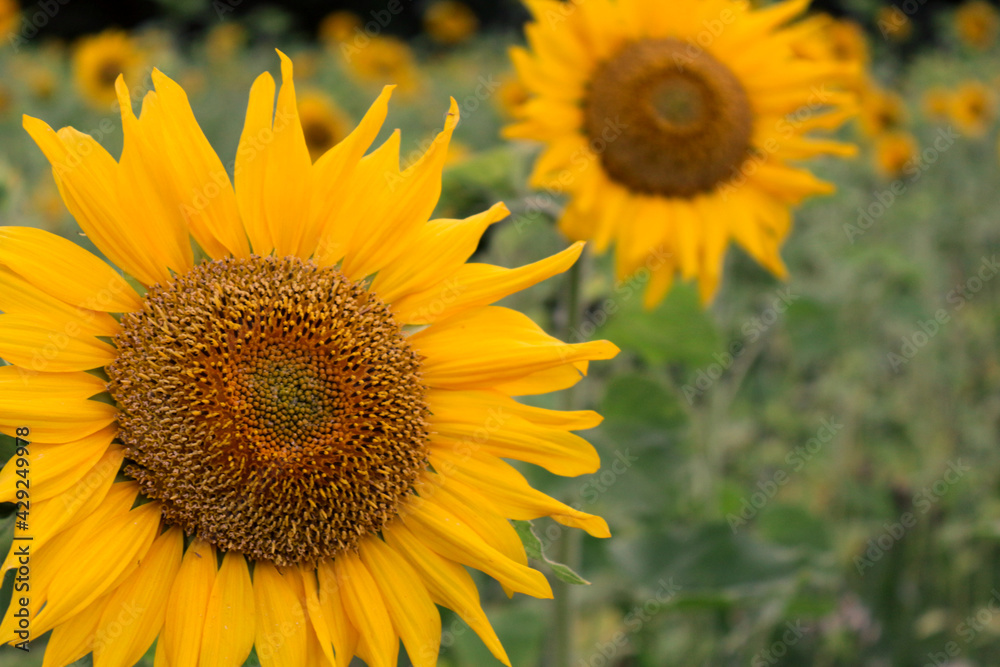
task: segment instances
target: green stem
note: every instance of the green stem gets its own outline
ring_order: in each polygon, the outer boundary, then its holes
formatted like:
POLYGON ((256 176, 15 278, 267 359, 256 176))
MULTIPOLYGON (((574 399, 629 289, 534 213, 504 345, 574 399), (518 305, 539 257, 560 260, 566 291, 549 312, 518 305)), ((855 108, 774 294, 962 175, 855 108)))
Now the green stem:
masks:
MULTIPOLYGON (((555 608, 552 667, 570 667, 575 664, 574 653, 574 632, 576 624, 576 586, 556 579, 554 586, 555 608)), ((567 275, 568 285, 566 296, 565 328, 563 340, 568 343, 584 342, 577 339, 582 317, 581 304, 581 292, 583 276, 583 264, 587 256, 585 252, 581 259, 571 267, 567 275)), ((582 541, 581 531, 563 529, 556 546, 555 560, 568 566, 575 571, 579 571, 582 541)), ((575 392, 572 386, 561 393, 561 407, 567 411, 575 408, 575 392)))

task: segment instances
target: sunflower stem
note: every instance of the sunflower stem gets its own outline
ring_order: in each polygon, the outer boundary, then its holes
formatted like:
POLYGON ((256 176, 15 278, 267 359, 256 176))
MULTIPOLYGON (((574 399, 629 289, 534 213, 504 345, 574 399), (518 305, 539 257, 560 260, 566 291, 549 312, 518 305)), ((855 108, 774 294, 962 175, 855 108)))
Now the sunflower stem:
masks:
MULTIPOLYGON (((552 667, 570 667, 575 664, 574 653, 574 631, 576 624, 576 586, 556 578, 554 585, 555 609, 553 643, 552 667)), ((565 326, 563 340, 568 343, 578 343, 584 341, 578 340, 582 315, 582 304, 581 293, 584 274, 583 265, 588 254, 585 252, 569 270, 567 277, 568 282, 564 322, 565 326)), ((582 541, 581 531, 563 529, 556 545, 555 560, 568 566, 574 571, 579 571, 582 541)), ((570 387, 561 393, 561 408, 567 410, 575 409, 576 398, 575 387, 570 387)))

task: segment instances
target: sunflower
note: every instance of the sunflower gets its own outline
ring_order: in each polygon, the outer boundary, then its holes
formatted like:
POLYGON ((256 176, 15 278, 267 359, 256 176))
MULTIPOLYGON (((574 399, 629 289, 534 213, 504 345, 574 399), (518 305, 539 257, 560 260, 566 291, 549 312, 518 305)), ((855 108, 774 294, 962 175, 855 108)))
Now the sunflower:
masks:
POLYGON ((882 135, 875 141, 875 163, 879 174, 888 179, 896 178, 903 174, 905 168, 918 157, 918 148, 915 138, 909 132, 896 131, 882 135))
POLYGON ((949 110, 950 118, 962 133, 968 136, 976 138, 982 137, 988 130, 994 119, 996 110, 996 104, 993 93, 983 83, 976 81, 967 81, 960 85, 952 96, 949 110))
POLYGON ((207 34, 205 40, 206 54, 211 61, 218 63, 231 61, 246 44, 248 37, 246 29, 239 23, 230 21, 219 24, 211 29, 207 34))
POLYGON ((15 31, 20 20, 20 6, 18 0, 0 0, 0 38, 5 39, 15 31))
POLYGON ((906 122, 908 116, 905 103, 899 94, 885 89, 870 81, 859 95, 860 109, 860 126, 864 134, 871 138, 876 138, 888 132, 900 129, 906 122))
POLYGON ((403 41, 393 36, 374 36, 365 44, 342 43, 340 50, 352 73, 360 80, 371 83, 384 84, 390 81, 397 85, 399 92, 406 94, 412 93, 417 89, 419 76, 412 49, 403 41))
POLYGON ((933 87, 924 92, 922 102, 923 110, 928 119, 935 121, 940 121, 948 118, 950 109, 952 93, 948 89, 941 87, 933 87))
MULTIPOLYGON (((526 316, 491 303, 568 268, 583 250, 579 245, 520 269, 465 263, 485 229, 508 213, 501 204, 465 220, 428 220, 440 193, 442 167, 459 112, 453 100, 443 130, 418 163, 399 171, 399 132, 365 156, 385 119, 391 88, 385 89, 356 129, 316 163, 311 163, 297 112, 291 62, 283 54, 281 91, 267 72, 254 82, 235 164, 235 188, 195 120, 182 88, 157 70, 140 117, 135 117, 123 79, 117 81, 125 138, 117 163, 93 138, 69 127, 55 132, 41 120, 25 117, 25 127, 47 156, 66 204, 90 240, 130 278, 69 241, 33 228, 0 226, 0 357, 13 364, 0 369, 0 432, 30 427, 31 633, 51 632, 45 665, 65 665, 92 651, 97 665, 132 665, 156 640, 157 665, 241 665, 254 647, 262 665, 348 665, 355 654, 374 667, 395 666, 400 639, 416 667, 435 665, 441 637, 438 603, 462 616, 500 660, 509 663, 464 565, 481 569, 510 591, 549 598, 547 577, 528 567, 523 547, 508 520, 542 516, 607 537, 607 523, 542 495, 506 459, 524 460, 564 476, 596 471, 597 451, 573 432, 599 423, 598 414, 531 408, 510 397, 561 390, 579 381, 589 361, 613 357, 618 348, 605 341, 568 345, 547 335, 526 316)), ((0 501, 13 501, 17 467, 0 470, 0 501)), ((15 639, 17 603, 0 626, 0 641, 15 639)))
POLYGON ((811 195, 832 192, 833 186, 788 163, 823 154, 852 155, 855 147, 807 136, 810 131, 838 128, 852 113, 853 96, 836 85, 856 73, 855 67, 828 59, 817 61, 797 56, 790 45, 801 36, 782 27, 807 8, 807 0, 793 0, 755 11, 742 2, 727 0, 680 0, 669 7, 640 0, 598 0, 574 5, 550 0, 526 0, 535 20, 525 28, 531 50, 515 47, 511 54, 524 84, 534 96, 520 108, 520 121, 505 129, 505 136, 547 142, 531 177, 532 186, 571 196, 559 226, 572 239, 593 239, 599 251, 616 241, 616 270, 622 278, 645 266, 652 272, 644 303, 651 308, 667 293, 677 272, 685 279, 698 279, 701 297, 706 303, 717 290, 724 254, 731 238, 776 275, 786 275, 778 250, 791 225, 791 206, 811 195))
POLYGON ((475 14, 467 5, 456 0, 436 0, 426 10, 423 17, 424 29, 434 42, 445 45, 455 45, 466 41, 475 34, 478 28, 478 20, 475 14))
POLYGON ((99 34, 81 38, 73 50, 73 68, 76 85, 86 101, 98 108, 107 108, 117 100, 115 82, 120 74, 124 74, 127 81, 133 80, 138 74, 144 63, 144 58, 132 38, 122 31, 108 30, 99 34))
POLYGON ((307 147, 312 161, 317 160, 347 135, 349 131, 348 120, 330 96, 316 89, 303 91, 298 101, 298 110, 307 147))
POLYGON ((502 75, 499 79, 499 86, 496 93, 496 99, 498 107, 505 116, 516 119, 521 108, 530 99, 531 94, 519 77, 512 73, 502 75))
POLYGON ((955 23, 956 31, 960 40, 969 47, 979 50, 986 50, 994 45, 1000 25, 1000 17, 993 5, 982 0, 969 0, 960 6, 955 14, 955 23))
POLYGON ((325 16, 320 23, 318 33, 319 38, 328 48, 337 49, 345 42, 354 37, 356 33, 362 30, 362 20, 354 12, 343 10, 333 12, 325 16))
POLYGON ((906 41, 912 34, 913 26, 908 16, 900 9, 894 5, 880 7, 876 15, 876 25, 881 34, 886 38, 898 42, 906 41))

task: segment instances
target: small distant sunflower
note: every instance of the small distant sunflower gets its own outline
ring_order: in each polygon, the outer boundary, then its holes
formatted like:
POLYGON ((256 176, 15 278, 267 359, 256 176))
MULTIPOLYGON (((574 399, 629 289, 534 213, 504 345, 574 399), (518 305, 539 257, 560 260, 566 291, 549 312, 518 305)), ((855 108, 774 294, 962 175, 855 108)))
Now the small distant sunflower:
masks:
POLYGON ((330 96, 316 89, 304 90, 298 100, 298 110, 302 125, 304 137, 311 158, 314 162, 344 138, 350 130, 348 119, 330 96))
POLYGON ((336 49, 343 43, 354 37, 362 27, 362 21, 358 15, 350 11, 336 11, 325 16, 320 23, 318 34, 320 40, 330 48, 336 49))
POLYGON ((899 42, 906 41, 912 34, 913 26, 908 15, 895 5, 881 7, 878 11, 876 17, 876 24, 878 29, 883 36, 894 41, 899 42))
POLYGON ((894 92, 885 89, 874 83, 869 83, 859 95, 860 109, 860 114, 859 118, 862 131, 870 138, 876 138, 885 133, 901 129, 906 123, 908 116, 905 103, 901 96, 894 92))
POLYGON ((855 67, 856 75, 852 80, 845 81, 844 85, 852 89, 861 89, 864 79, 864 72, 868 62, 867 42, 862 27, 853 21, 835 19, 828 14, 820 13, 808 17, 789 27, 788 31, 793 37, 791 45, 796 55, 808 60, 821 61, 833 60, 855 67))
POLYGON ((75 82, 83 97, 91 104, 100 108, 105 108, 113 104, 116 100, 115 82, 120 74, 124 75, 127 81, 132 81, 138 76, 144 63, 144 58, 133 39, 125 32, 117 30, 109 30, 99 34, 81 38, 73 50, 73 69, 75 82))
POLYGON ((961 5, 955 13, 955 27, 960 40, 965 44, 977 50, 987 50, 995 44, 1000 24, 1000 17, 995 7, 990 3, 983 0, 969 0, 961 5))
POLYGON ((497 103, 501 111, 507 116, 511 118, 516 118, 521 108, 530 98, 531 94, 520 78, 513 74, 508 74, 500 77, 496 97, 497 103))
POLYGON ((17 30, 20 19, 20 5, 18 0, 0 0, 0 39, 6 40, 9 35, 17 30))
POLYGON ((995 118, 996 110, 996 102, 993 94, 987 86, 977 81, 969 81, 960 85, 952 96, 949 110, 951 119, 962 133, 968 136, 976 138, 984 136, 995 118))
MULTIPOLYGON (((466 262, 486 228, 507 215, 502 204, 465 220, 428 220, 440 195, 442 167, 459 112, 453 100, 442 132, 417 164, 399 171, 399 132, 366 155, 386 116, 390 89, 386 89, 354 131, 313 165, 297 114, 291 62, 282 55, 282 88, 265 72, 254 82, 235 164, 235 189, 195 120, 182 88, 157 70, 139 118, 119 78, 125 146, 118 162, 87 134, 25 117, 25 127, 47 156, 66 204, 90 240, 134 281, 70 241, 33 228, 0 226, 0 357, 13 364, 0 369, 0 432, 31 428, 31 629, 36 637, 51 630, 44 664, 63 666, 93 651, 95 665, 133 665, 156 640, 157 665, 241 666, 253 648, 263 666, 348 665, 355 654, 374 667, 396 665, 400 639, 415 667, 435 666, 442 636, 438 604, 452 609, 478 633, 498 659, 510 664, 481 607, 475 584, 463 565, 481 569, 511 591, 549 598, 547 577, 528 567, 524 548, 509 520, 548 516, 565 525, 607 537, 607 523, 538 493, 506 459, 526 461, 565 476, 596 471, 597 451, 573 432, 599 423, 598 414, 531 408, 510 397, 561 390, 578 382, 590 362, 618 352, 608 341, 568 345, 547 335, 525 315, 490 303, 567 269, 581 253, 580 245, 516 270, 466 262)), ((0 473, 0 502, 13 501, 18 470, 12 461, 0 473)), ((0 642, 14 639, 16 603, 0 625, 0 642)), ((17 562, 12 548, 3 569, 17 562)))
POLYGON ((790 45, 798 36, 782 28, 808 7, 808 0, 792 0, 755 11, 742 2, 725 0, 681 0, 668 6, 634 0, 593 0, 572 7, 552 0, 526 0, 536 20, 525 27, 530 49, 513 48, 512 56, 521 78, 533 96, 519 111, 520 122, 505 129, 506 136, 547 142, 531 177, 532 186, 572 195, 559 225, 573 239, 593 239, 599 251, 616 242, 616 269, 621 278, 645 265, 653 271, 644 302, 651 308, 668 292, 675 274, 698 281, 702 300, 709 301, 719 285, 723 255, 732 239, 779 277, 786 273, 778 251, 791 226, 791 207, 810 195, 832 192, 833 186, 788 163, 824 154, 853 155, 853 146, 808 136, 811 131, 837 129, 853 112, 853 96, 836 85, 856 73, 855 67, 828 59, 815 61, 796 55, 790 45), (707 45, 702 37, 714 21, 725 27, 707 45))
POLYGON ((214 26, 207 34, 205 40, 205 47, 208 58, 215 62, 228 62, 245 46, 248 38, 247 31, 240 23, 229 21, 214 26))
POLYGON ((952 93, 948 89, 941 87, 933 87, 924 92, 922 102, 923 106, 923 110, 928 119, 936 121, 940 121, 948 118, 950 109, 952 93))
POLYGON ((883 135, 875 141, 875 156, 876 166, 879 174, 886 178, 897 178, 902 174, 907 165, 911 163, 917 158, 919 149, 915 138, 909 132, 895 131, 883 135))
POLYGON ((384 84, 391 82, 397 85, 400 93, 412 93, 417 89, 419 76, 413 52, 403 40, 390 36, 373 36, 365 45, 342 44, 341 52, 351 71, 360 80, 371 83, 384 84))
POLYGON ((479 23, 475 13, 465 4, 456 0, 436 0, 427 9, 424 14, 423 21, 425 30, 432 40, 444 45, 455 45, 466 41, 476 33, 479 23))

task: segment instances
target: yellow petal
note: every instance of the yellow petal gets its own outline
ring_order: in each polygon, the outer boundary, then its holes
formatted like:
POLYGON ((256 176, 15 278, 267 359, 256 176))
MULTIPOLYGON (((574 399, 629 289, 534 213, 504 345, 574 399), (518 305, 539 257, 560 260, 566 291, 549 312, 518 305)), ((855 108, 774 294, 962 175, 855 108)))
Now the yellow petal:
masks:
POLYGON ((428 589, 434 601, 455 611, 482 639, 493 655, 509 667, 510 661, 497 636, 481 607, 479 595, 474 582, 468 572, 460 565, 444 558, 433 551, 417 538, 399 521, 394 521, 383 530, 387 543, 406 558, 419 573, 421 579, 428 589))
POLYGON ((61 373, 44 373, 30 370, 17 366, 2 366, 0 370, 0 399, 20 396, 36 398, 51 397, 86 399, 106 391, 106 383, 97 376, 83 372, 61 373))
POLYGON ((97 628, 99 622, 110 595, 106 595, 96 601, 89 607, 72 618, 54 628, 45 649, 43 660, 43 667, 61 667, 75 662, 93 650, 97 628))
POLYGON ((121 329, 118 323, 109 313, 78 308, 50 295, 39 289, 7 267, 0 265, 0 311, 10 314, 32 316, 47 322, 54 328, 77 327, 83 332, 98 336, 115 337, 121 329))
POLYGON ((34 629, 40 633, 76 614, 107 591, 109 586, 129 568, 134 568, 149 549, 161 525, 160 508, 159 503, 149 503, 128 512, 119 512, 110 516, 105 524, 82 531, 83 539, 76 544, 76 549, 62 553, 63 567, 53 580, 47 591, 48 602, 35 620, 34 629))
POLYGON ((44 501, 66 491, 83 478, 104 455, 117 433, 117 426, 109 426, 77 441, 65 444, 49 444, 34 442, 28 447, 27 466, 17 466, 17 460, 23 457, 12 457, 0 472, 0 502, 15 502, 16 481, 24 478, 24 474, 19 475, 17 471, 27 468, 31 486, 31 500, 35 503, 44 501))
POLYGON ((101 615, 94 641, 94 667, 112 667, 135 664, 152 644, 163 625, 168 596, 181 562, 183 547, 183 532, 178 528, 171 528, 156 539, 133 573, 111 595, 101 615))
POLYGON ((534 263, 514 269, 510 269, 484 264, 465 264, 451 277, 425 292, 402 299, 393 305, 401 321, 414 324, 425 324, 446 318, 467 309, 489 305, 509 295, 520 291, 567 270, 578 258, 585 244, 579 242, 559 253, 534 263))
POLYGON ((209 601, 216 577, 217 565, 215 547, 199 538, 188 546, 168 598, 164 626, 159 642, 164 644, 164 658, 170 665, 196 665, 200 656, 202 636, 204 631, 209 601))
POLYGON ((115 348, 91 335, 83 333, 79 326, 69 325, 53 328, 53 324, 35 316, 0 314, 0 357, 11 363, 34 371, 55 372, 68 372, 89 370, 105 366, 118 357, 115 348))
POLYGON ((619 349, 606 340, 577 344, 565 344, 548 335, 527 316, 509 309, 491 306, 466 311, 422 330, 411 337, 412 345, 426 357, 423 369, 425 383, 431 387, 458 389, 484 389, 502 383, 515 381, 531 374, 580 361, 613 358, 619 349))
POLYGON ((470 410, 481 414, 483 410, 499 418, 512 415, 537 425, 553 427, 571 431, 592 429, 603 421, 602 415, 590 410, 571 411, 553 410, 525 405, 495 391, 465 391, 431 390, 427 394, 427 400, 433 414, 441 419, 450 421, 463 420, 470 410))
POLYGON ((314 164, 312 171, 312 182, 313 194, 307 236, 317 238, 318 246, 315 254, 318 262, 324 265, 336 264, 344 255, 353 230, 353 222, 341 220, 337 214, 347 190, 345 186, 353 170, 369 148, 381 129, 387 115, 389 99, 395 86, 386 86, 357 127, 346 138, 325 154, 314 164))
POLYGON ((306 619, 305 614, 292 587, 271 563, 259 562, 255 565, 253 581, 255 612, 255 646, 257 655, 263 667, 290 667, 294 665, 304 665, 306 660, 306 619))
MULTIPOLYGON (((319 599, 316 569, 309 565, 292 566, 287 569, 285 576, 293 586, 298 597, 300 604, 307 614, 309 621, 308 643, 307 649, 314 648, 320 655, 310 657, 311 662, 315 657, 315 662, 336 667, 336 660, 333 653, 331 631, 321 606, 319 599)), ((311 650, 306 651, 311 654, 311 650)))
POLYGON ((359 637, 356 629, 350 621, 343 603, 340 587, 332 561, 327 559, 320 562, 317 566, 320 605, 331 633, 331 637, 335 652, 335 656, 341 666, 348 665, 355 654, 359 637))
POLYGON ((76 307, 105 312, 132 312, 141 309, 142 303, 134 289, 113 269, 94 255, 68 240, 35 228, 0 226, 0 262, 25 280, 50 296, 76 307))
POLYGON ((246 560, 243 555, 235 552, 226 552, 211 589, 206 612, 199 664, 203 667, 238 667, 244 663, 252 649, 255 637, 255 606, 252 584, 246 560))
POLYGON ((395 667, 397 660, 399 641, 395 632, 382 595, 372 576, 358 556, 350 551, 337 555, 333 562, 343 603, 352 624, 359 631, 357 654, 371 667, 395 667))
POLYGON ((547 580, 541 573, 511 560, 485 542, 478 534, 449 511, 430 499, 415 498, 401 513, 404 524, 419 538, 432 549, 442 556, 470 566, 482 571, 515 591, 542 598, 552 598, 552 592, 547 580))
POLYGON ((263 195, 265 185, 268 145, 273 139, 272 121, 275 89, 274 79, 266 71, 256 79, 251 88, 248 107, 243 130, 237 151, 234 173, 235 189, 239 211, 254 253, 263 256, 269 255, 274 250, 274 244, 268 224, 263 195))
MULTIPOLYGON (((45 122, 25 116, 23 125, 52 164, 55 180, 64 201, 83 231, 111 261, 147 286, 169 279, 169 272, 157 248, 149 248, 149 237, 141 225, 134 225, 120 202, 118 192, 119 165, 93 138, 70 128, 63 128, 57 135, 45 122)), ((61 266, 54 272, 78 280, 88 273, 75 263, 61 266)), ((92 284, 92 278, 82 283, 67 285, 75 295, 83 291, 83 286, 92 284)), ((27 274, 8 262, 3 261, 30 280, 27 274)), ((40 255, 47 265, 54 264, 51 258, 40 255)), ((71 303, 87 307, 73 298, 65 297, 71 303)), ((88 289, 83 299, 91 297, 96 293, 88 289)), ((62 240, 65 245, 74 245, 69 240, 62 240)), ((115 289, 119 284, 105 283, 115 289)), ((94 277, 103 281, 103 273, 94 277)), ((44 271, 38 275, 48 276, 48 272, 44 271)), ((87 252, 77 247, 79 253, 87 252)))
MULTIPOLYGON (((117 411, 114 406, 96 401, 74 398, 33 399, 29 397, 11 399, 0 396, 0 431, 14 437, 18 428, 28 426, 31 431, 30 439, 36 442, 47 443, 57 443, 78 440, 93 434, 117 420, 117 411)), ((0 326, 2 326, 2 316, 0 316, 0 326)))
POLYGON ((415 667, 434 667, 437 663, 441 640, 441 622, 440 615, 422 581, 403 557, 377 537, 371 537, 360 542, 359 551, 361 558, 381 592, 394 627, 405 645, 410 660, 415 667))
POLYGON ((240 219, 233 187, 223 164, 201 130, 192 111, 186 94, 180 86, 156 68, 151 74, 157 95, 158 108, 153 107, 150 119, 143 118, 144 128, 150 135, 150 142, 160 151, 160 159, 170 165, 163 173, 171 180, 161 185, 173 192, 175 204, 181 211, 193 236, 209 256, 216 259, 228 256, 245 257, 249 255, 249 244, 240 219))

